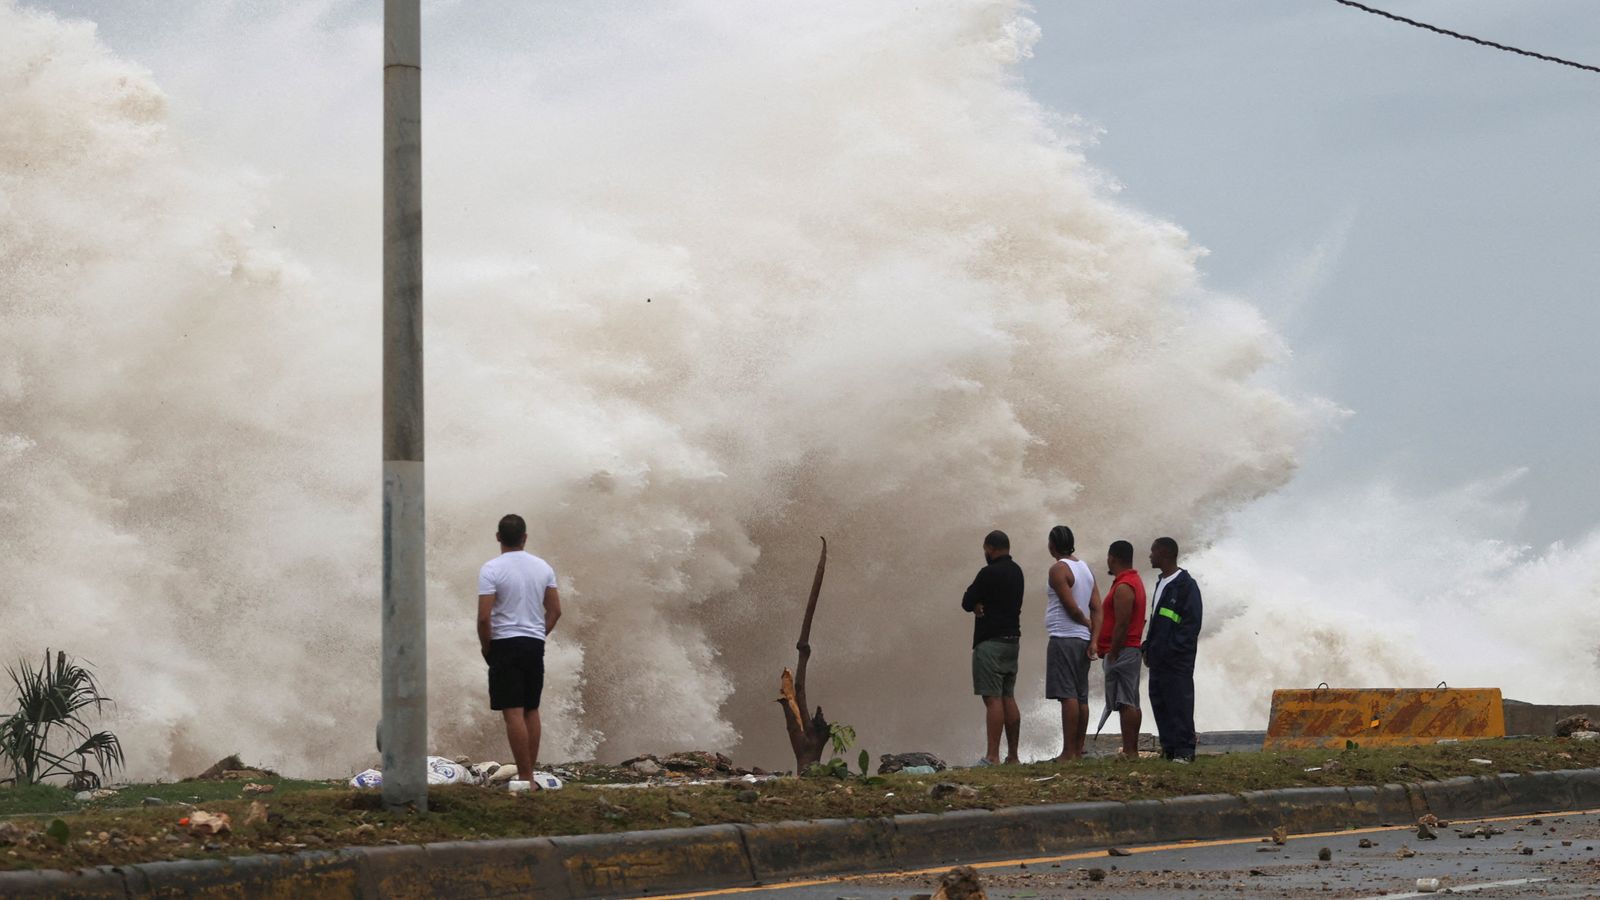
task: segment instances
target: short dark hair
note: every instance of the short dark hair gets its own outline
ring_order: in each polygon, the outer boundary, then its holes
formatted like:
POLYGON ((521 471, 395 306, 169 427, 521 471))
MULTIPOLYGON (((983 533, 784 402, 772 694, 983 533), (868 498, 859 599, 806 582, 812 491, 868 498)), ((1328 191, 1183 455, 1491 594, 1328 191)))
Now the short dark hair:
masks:
POLYGON ((501 518, 498 524, 497 536, 503 546, 514 547, 523 543, 527 534, 527 529, 525 521, 519 514, 507 514, 501 518))
POLYGON ((1133 562, 1134 554, 1133 544, 1125 540, 1118 540, 1111 544, 1108 551, 1108 557, 1131 567, 1133 562))
POLYGON ((1159 537, 1153 543, 1153 548, 1159 548, 1170 553, 1175 560, 1179 556, 1179 545, 1172 537, 1159 537))
POLYGON ((993 530, 984 538, 984 545, 992 547, 998 550, 1010 550, 1010 545, 1009 537, 1003 531, 997 530, 993 530))
POLYGON ((1048 542, 1055 551, 1070 555, 1075 552, 1075 540, 1073 532, 1067 525, 1057 525, 1050 530, 1048 537, 1048 542))

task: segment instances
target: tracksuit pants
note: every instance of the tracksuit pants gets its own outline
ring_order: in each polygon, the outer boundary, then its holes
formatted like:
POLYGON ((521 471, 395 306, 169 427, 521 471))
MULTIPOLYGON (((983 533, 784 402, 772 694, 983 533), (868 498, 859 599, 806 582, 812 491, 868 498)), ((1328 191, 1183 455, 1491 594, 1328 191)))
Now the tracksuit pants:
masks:
POLYGON ((1151 667, 1149 675, 1149 695, 1152 712, 1155 717, 1162 754, 1166 758, 1192 759, 1196 751, 1196 736, 1194 722, 1194 681, 1192 669, 1172 669, 1151 667))

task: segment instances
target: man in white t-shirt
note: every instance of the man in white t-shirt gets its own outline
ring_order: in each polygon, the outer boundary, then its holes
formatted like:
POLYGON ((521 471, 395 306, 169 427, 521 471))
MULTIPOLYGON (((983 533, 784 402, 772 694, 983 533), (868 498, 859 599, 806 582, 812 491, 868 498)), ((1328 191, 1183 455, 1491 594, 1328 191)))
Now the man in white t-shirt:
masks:
POLYGON ((562 616, 556 575, 550 564, 524 550, 528 534, 524 518, 511 513, 500 520, 496 535, 502 553, 484 564, 479 573, 477 631, 484 659, 488 663, 490 706, 502 713, 519 780, 531 782, 541 736, 540 704, 543 689, 545 640, 562 616))

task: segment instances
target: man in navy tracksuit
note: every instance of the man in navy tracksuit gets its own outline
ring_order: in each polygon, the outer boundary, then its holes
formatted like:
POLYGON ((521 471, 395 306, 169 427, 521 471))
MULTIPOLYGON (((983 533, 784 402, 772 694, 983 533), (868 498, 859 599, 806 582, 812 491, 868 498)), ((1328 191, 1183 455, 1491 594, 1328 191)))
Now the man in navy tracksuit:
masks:
POLYGON ((1151 546, 1150 563, 1161 573, 1153 592, 1155 600, 1148 633, 1143 645, 1145 661, 1150 670, 1149 694, 1163 756, 1178 762, 1192 762, 1197 748, 1194 721, 1194 670, 1197 645, 1202 623, 1202 602, 1200 589, 1188 572, 1178 567, 1178 545, 1171 537, 1160 537, 1151 546))

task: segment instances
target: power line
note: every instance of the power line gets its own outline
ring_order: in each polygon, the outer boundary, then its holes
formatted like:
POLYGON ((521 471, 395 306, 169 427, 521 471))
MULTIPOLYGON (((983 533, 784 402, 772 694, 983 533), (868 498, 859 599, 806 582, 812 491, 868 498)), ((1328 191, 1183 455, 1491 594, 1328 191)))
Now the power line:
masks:
POLYGON ((1447 36, 1481 45, 1525 56, 1592 72, 1600 73, 1600 67, 1593 66, 1517 48, 1444 29, 1359 3, 1352 0, 1334 0, 1338 3, 1399 22, 1447 36))

